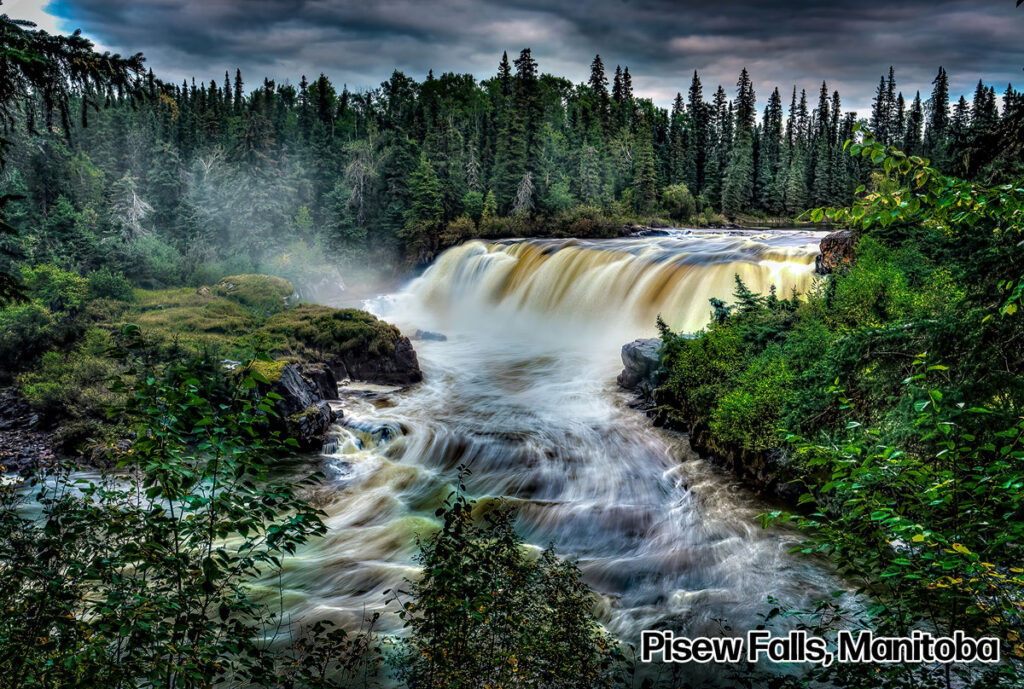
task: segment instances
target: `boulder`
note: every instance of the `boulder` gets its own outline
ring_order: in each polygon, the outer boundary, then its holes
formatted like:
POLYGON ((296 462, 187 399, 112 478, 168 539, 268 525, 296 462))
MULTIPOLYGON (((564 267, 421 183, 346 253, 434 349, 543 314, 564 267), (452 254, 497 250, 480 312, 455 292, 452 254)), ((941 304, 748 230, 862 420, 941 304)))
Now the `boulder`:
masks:
POLYGON ((330 366, 314 363, 284 364, 278 378, 270 383, 269 390, 282 398, 274 402, 278 416, 275 423, 287 436, 295 439, 303 450, 318 450, 322 447, 332 425, 338 416, 327 401, 337 398, 337 380, 330 366))
POLYGON ((820 242, 820 253, 816 258, 816 272, 822 275, 833 273, 849 265, 853 260, 855 253, 856 239, 854 233, 849 230, 841 230, 827 234, 820 242))
POLYGON ((443 334, 422 330, 418 330, 412 335, 411 339, 415 340, 430 341, 447 341, 448 338, 443 334))
POLYGON ((374 354, 362 348, 354 348, 333 357, 328 362, 338 379, 360 380, 374 383, 398 385, 408 385, 422 381, 423 377, 416 353, 409 338, 403 336, 394 341, 391 352, 374 354))
POLYGON ((624 368, 617 378, 617 382, 621 387, 631 390, 635 390, 639 387, 644 386, 650 389, 658 384, 661 373, 661 362, 660 353, 663 342, 657 338, 648 338, 636 340, 623 346, 621 352, 624 368))

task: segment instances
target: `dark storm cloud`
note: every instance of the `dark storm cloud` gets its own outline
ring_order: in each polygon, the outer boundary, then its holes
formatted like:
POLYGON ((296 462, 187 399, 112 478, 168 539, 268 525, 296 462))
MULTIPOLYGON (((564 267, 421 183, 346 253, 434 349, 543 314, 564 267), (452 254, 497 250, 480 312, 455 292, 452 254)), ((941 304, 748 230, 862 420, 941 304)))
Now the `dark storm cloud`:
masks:
POLYGON ((334 81, 358 88, 375 87, 396 68, 420 79, 428 71, 468 71, 482 79, 493 74, 502 49, 512 54, 530 46, 544 71, 584 81, 592 55, 598 51, 611 71, 616 64, 629 65, 636 91, 666 106, 677 91, 685 91, 694 68, 700 71, 707 95, 720 82, 732 94, 739 68, 748 67, 761 103, 776 84, 786 95, 793 84, 815 94, 823 79, 843 94, 845 108, 867 109, 879 76, 895 64, 899 86, 910 99, 917 88, 926 96, 937 67, 942 64, 950 75, 953 94, 972 91, 978 77, 1002 90, 1008 82, 1024 84, 1024 10, 1015 10, 1013 0, 855 0, 772 2, 753 0, 545 0, 385 0, 378 2, 307 0, 60 0, 47 6, 67 30, 78 27, 105 47, 123 52, 145 51, 153 70, 165 78, 221 79, 224 70, 240 66, 251 82, 264 76, 295 81, 303 74, 327 73, 334 81))

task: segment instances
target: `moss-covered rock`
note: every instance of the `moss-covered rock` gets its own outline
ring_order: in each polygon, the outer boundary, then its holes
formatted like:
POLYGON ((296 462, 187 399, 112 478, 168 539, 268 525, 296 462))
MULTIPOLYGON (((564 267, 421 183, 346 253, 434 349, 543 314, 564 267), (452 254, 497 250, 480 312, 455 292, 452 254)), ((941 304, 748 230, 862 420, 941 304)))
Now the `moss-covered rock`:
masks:
POLYGON ((260 274, 241 274, 223 278, 212 289, 218 295, 229 298, 262 315, 274 314, 285 310, 288 305, 288 298, 296 291, 289 281, 279 277, 260 274))
POLYGON ((410 341, 394 326, 378 319, 371 314, 355 309, 337 309, 321 305, 303 304, 270 317, 257 334, 273 354, 291 360, 303 361, 314 360, 329 363, 339 378, 349 378, 374 382, 404 385, 423 380, 417 358, 410 341))
POLYGON ((313 304, 302 304, 270 317, 261 329, 274 351, 297 356, 311 355, 325 357, 339 354, 354 349, 362 349, 373 355, 386 355, 392 353, 396 341, 402 337, 398 329, 366 312, 351 308, 339 309, 313 304))

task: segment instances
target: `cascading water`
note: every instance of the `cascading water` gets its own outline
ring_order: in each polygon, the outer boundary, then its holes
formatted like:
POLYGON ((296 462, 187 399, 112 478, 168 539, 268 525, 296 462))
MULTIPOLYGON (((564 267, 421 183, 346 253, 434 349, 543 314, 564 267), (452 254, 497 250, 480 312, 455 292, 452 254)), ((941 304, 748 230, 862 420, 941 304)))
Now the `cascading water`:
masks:
MULTIPOLYGON (((367 305, 408 333, 420 329, 444 333, 448 340, 416 343, 426 381, 408 391, 343 390, 344 420, 335 446, 325 455, 329 482, 318 497, 328 514, 329 536, 289 563, 285 583, 295 614, 334 617, 351 625, 384 603, 383 591, 414 575, 415 538, 437 528, 434 511, 451 491, 458 464, 470 465, 469 491, 484 504, 502 497, 518 507, 519 527, 530 545, 554 545, 560 554, 577 557, 589 583, 602 596, 602 621, 619 637, 633 641, 642 629, 668 627, 681 634, 715 633, 724 618, 736 631, 754 626, 768 609, 768 596, 795 606, 821 598, 837 587, 837 580, 821 564, 787 553, 799 537, 786 531, 761 529, 755 517, 766 506, 693 455, 684 438, 654 429, 644 416, 628 408, 629 396, 615 387, 621 344, 653 333, 659 313, 673 329, 697 330, 710 320, 709 298, 731 299, 737 273, 752 290, 765 291, 773 284, 781 294, 810 289, 819 234, 788 232, 758 234, 675 231, 669 236, 605 241, 566 240, 471 242, 449 250, 405 290, 367 305)), ((398 629, 393 619, 381 631, 398 629)))

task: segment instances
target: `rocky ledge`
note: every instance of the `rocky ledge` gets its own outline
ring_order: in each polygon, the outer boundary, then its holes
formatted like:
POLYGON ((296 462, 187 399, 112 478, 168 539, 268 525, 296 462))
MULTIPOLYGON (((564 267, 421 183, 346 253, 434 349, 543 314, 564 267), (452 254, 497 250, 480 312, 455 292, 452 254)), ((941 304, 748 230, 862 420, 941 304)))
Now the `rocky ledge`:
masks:
POLYGON ((316 363, 285 364, 280 370, 279 376, 265 387, 265 392, 272 392, 281 397, 275 403, 276 418, 273 424, 287 437, 295 439, 302 450, 313 451, 322 448, 332 425, 338 418, 340 412, 335 412, 328 401, 338 398, 338 383, 333 371, 328 365, 316 363))
POLYGON ((394 342, 390 352, 378 354, 360 348, 354 349, 329 357, 326 362, 333 370, 338 380, 351 379, 381 384, 400 385, 408 385, 420 382, 423 378, 416 353, 409 338, 402 335, 394 342))
POLYGON ((852 262, 855 254, 856 238, 851 230, 841 230, 827 234, 820 242, 820 252, 815 261, 817 273, 824 275, 840 271, 852 262))

